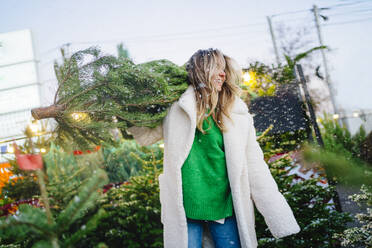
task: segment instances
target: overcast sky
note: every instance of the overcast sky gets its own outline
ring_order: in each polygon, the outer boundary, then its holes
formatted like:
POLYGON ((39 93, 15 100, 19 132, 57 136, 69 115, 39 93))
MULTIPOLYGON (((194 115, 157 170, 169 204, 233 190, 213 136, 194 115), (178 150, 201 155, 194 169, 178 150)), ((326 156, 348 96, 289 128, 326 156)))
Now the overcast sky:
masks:
MULTIPOLYGON (((304 40, 308 40, 307 48, 319 45, 311 9, 314 4, 327 9, 322 10, 321 14, 329 17, 328 21, 321 20, 321 26, 324 43, 332 49, 327 55, 332 83, 336 89, 336 100, 339 107, 349 110, 363 109, 372 109, 372 94, 371 77, 366 75, 371 69, 372 47, 372 0, 333 0, 327 1, 289 0, 241 1, 195 0, 181 1, 173 0, 161 1, 139 0, 135 1, 115 0, 100 1, 96 0, 69 0, 59 1, 37 0, 1 0, 0 5, 0 33, 26 29, 31 29, 35 43, 36 57, 39 62, 40 79, 44 87, 49 89, 43 103, 50 100, 54 90, 53 60, 60 57, 58 48, 65 43, 71 43, 69 48, 71 52, 97 44, 104 52, 114 54, 118 43, 123 42, 128 49, 132 59, 137 63, 155 59, 165 58, 181 65, 198 49, 211 47, 220 49, 226 54, 236 59, 241 66, 246 66, 251 62, 256 60, 268 63, 275 63, 275 58, 266 16, 273 15, 274 30, 283 25, 294 30, 307 27, 309 31, 302 35, 304 40)), ((314 65, 321 64, 321 55, 318 51, 314 56, 314 65)), ((295 37, 294 33, 288 36, 295 37)))

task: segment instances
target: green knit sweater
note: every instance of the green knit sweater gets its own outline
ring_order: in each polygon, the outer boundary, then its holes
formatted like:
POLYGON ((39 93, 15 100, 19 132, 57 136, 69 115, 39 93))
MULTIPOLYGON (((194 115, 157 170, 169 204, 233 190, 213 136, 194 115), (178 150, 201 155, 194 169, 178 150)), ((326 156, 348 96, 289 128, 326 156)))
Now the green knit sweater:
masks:
POLYGON ((223 135, 211 116, 209 116, 203 123, 203 130, 207 130, 204 136, 196 127, 195 136, 191 150, 181 169, 182 175, 183 200, 186 216, 187 218, 202 220, 218 220, 227 217, 232 216, 233 212, 233 208, 232 197, 227 172, 224 148, 223 135), (207 119, 213 127, 207 131, 209 125, 207 119))

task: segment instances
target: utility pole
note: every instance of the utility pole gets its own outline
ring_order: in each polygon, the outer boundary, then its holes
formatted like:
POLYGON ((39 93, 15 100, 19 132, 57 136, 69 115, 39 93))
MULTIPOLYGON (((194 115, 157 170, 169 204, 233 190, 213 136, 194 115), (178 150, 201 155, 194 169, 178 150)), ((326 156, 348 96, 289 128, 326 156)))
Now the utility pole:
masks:
MULTIPOLYGON (((335 99, 334 96, 334 90, 333 86, 330 81, 330 75, 329 75, 327 62, 324 49, 320 49, 322 56, 324 66, 325 78, 326 83, 328 87, 332 105, 333 106, 334 114, 339 114, 339 111, 336 105, 335 99)), ((324 46, 320 28, 319 22, 319 18, 318 9, 316 5, 313 5, 313 10, 315 23, 319 40, 320 46, 324 46)), ((346 123, 343 120, 343 118, 338 118, 338 121, 341 127, 341 122, 344 122, 346 127, 346 123)))
POLYGON ((277 63, 279 66, 280 61, 277 47, 276 41, 273 30, 272 26, 271 17, 269 16, 267 16, 267 20, 269 25, 270 32, 273 44, 274 50, 276 57, 277 63))

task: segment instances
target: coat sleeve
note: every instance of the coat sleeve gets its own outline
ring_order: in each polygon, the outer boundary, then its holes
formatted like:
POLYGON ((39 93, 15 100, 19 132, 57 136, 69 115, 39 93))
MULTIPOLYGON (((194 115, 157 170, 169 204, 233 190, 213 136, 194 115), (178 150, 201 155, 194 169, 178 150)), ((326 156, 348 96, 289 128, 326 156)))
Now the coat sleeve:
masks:
POLYGON ((145 127, 140 127, 134 126, 127 129, 128 132, 133 135, 134 138, 139 145, 144 146, 152 145, 162 139, 163 139, 163 123, 162 123, 157 126, 153 128, 145 127))
POLYGON ((256 138, 256 131, 254 125, 252 114, 249 114, 249 121, 248 140, 246 149, 249 178, 249 182, 251 190, 251 197, 256 207, 264 219, 272 235, 276 238, 280 238, 300 232, 300 228, 289 205, 284 197, 279 190, 276 182, 273 177, 267 164, 264 159, 264 155, 256 138))

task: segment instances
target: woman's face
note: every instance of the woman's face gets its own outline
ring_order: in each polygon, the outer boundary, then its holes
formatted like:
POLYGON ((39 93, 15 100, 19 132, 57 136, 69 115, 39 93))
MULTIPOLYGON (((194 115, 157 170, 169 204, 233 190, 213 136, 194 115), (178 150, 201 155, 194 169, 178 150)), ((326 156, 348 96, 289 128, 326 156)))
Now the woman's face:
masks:
POLYGON ((216 73, 213 78, 213 82, 218 92, 221 91, 223 83, 224 83, 226 79, 226 75, 224 69, 225 71, 225 66, 223 65, 221 65, 217 67, 217 69, 216 73))

